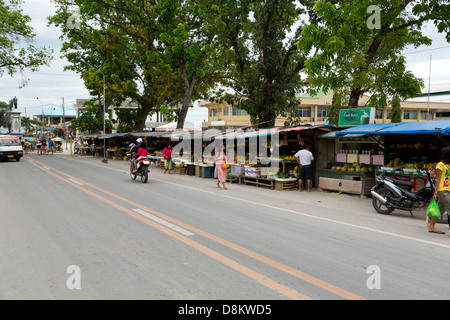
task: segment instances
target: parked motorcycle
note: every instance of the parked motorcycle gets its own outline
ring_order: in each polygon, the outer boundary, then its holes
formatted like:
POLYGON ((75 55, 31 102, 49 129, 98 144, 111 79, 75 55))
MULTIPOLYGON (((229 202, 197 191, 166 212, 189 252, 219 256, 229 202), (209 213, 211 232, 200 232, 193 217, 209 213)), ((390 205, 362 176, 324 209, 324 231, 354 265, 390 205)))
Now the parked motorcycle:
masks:
MULTIPOLYGON (((147 183, 148 179, 148 175, 150 162, 148 159, 141 159, 143 160, 139 160, 136 164, 136 167, 137 171, 133 173, 133 166, 130 159, 130 175, 133 180, 136 180, 137 176, 140 176, 143 183, 147 183)), ((128 157, 130 157, 130 154, 127 154, 128 157)))
POLYGON ((386 176, 383 174, 376 176, 377 184, 370 190, 373 197, 373 207, 378 213, 385 214, 389 214, 396 209, 409 211, 411 215, 413 215, 412 210, 428 206, 433 196, 435 189, 435 179, 431 178, 429 170, 425 169, 421 169, 421 171, 426 173, 428 179, 426 185, 422 188, 416 191, 412 190, 414 183, 407 181, 402 181, 386 176))

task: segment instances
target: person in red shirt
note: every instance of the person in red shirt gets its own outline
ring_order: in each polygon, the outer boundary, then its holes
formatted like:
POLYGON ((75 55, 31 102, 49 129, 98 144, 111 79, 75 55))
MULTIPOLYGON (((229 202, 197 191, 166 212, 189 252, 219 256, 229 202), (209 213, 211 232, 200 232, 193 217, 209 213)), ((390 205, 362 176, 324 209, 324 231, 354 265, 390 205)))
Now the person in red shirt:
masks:
POLYGON ((137 162, 143 159, 146 159, 147 157, 147 147, 145 142, 142 142, 140 146, 140 147, 135 155, 135 160, 133 163, 133 172, 134 174, 137 170, 137 162))

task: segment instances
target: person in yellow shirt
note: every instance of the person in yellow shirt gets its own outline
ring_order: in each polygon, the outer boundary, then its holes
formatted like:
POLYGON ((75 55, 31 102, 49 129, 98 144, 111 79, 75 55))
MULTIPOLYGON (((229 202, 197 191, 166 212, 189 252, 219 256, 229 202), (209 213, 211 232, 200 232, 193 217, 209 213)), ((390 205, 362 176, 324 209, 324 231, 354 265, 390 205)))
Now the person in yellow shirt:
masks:
MULTIPOLYGON (((437 200, 442 213, 446 211, 450 214, 450 147, 446 147, 441 150, 440 160, 435 169, 436 174, 435 191, 433 197, 433 199, 437 200)), ((445 234, 446 233, 436 229, 435 230, 435 226, 437 219, 431 219, 427 218, 428 230, 429 232, 441 234, 445 234)))

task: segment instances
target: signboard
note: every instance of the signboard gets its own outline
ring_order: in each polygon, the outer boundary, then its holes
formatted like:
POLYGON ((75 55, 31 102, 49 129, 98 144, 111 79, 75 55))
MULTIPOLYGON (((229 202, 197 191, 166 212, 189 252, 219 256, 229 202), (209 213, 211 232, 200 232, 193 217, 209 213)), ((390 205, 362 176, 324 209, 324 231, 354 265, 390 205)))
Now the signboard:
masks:
POLYGON ((339 116, 339 120, 338 127, 348 127, 367 124, 374 123, 375 115, 375 108, 367 107, 369 108, 362 108, 344 109, 340 110, 339 116))

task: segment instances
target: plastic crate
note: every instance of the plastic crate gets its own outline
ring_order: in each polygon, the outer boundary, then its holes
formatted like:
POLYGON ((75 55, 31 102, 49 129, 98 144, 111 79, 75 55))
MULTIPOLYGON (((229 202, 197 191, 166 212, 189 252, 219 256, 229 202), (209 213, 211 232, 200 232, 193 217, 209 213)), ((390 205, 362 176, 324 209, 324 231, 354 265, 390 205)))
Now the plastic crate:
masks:
POLYGON ((202 174, 202 178, 214 178, 214 167, 206 166, 202 166, 201 168, 202 174))

